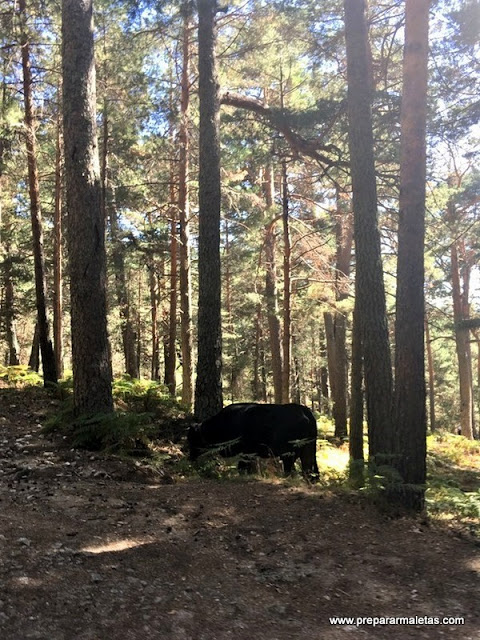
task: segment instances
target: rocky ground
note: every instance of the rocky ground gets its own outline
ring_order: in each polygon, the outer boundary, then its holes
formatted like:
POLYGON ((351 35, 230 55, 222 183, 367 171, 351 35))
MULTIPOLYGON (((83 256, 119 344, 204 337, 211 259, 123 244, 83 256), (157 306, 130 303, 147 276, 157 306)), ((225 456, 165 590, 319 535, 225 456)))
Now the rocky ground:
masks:
POLYGON ((480 548, 422 520, 389 519, 357 497, 277 480, 248 480, 218 481, 157 474, 135 464, 66 448, 42 435, 40 421, 49 397, 2 390, 0 401, 0 640, 228 640, 267 640, 369 638, 479 639, 480 635, 480 548), (465 624, 375 626, 352 621, 335 627, 328 619, 333 616, 465 617, 465 624))

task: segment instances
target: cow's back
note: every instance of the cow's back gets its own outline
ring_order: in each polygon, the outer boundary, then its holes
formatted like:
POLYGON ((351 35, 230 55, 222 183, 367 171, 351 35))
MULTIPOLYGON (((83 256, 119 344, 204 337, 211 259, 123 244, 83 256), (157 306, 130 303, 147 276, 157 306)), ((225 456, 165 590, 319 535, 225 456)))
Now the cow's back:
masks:
POLYGON ((293 403, 289 404, 257 404, 246 407, 242 414, 244 448, 249 452, 253 453, 257 449, 258 454, 266 456, 271 454, 278 456, 291 451, 296 448, 295 444, 301 441, 316 439, 316 421, 311 411, 302 405, 293 403))

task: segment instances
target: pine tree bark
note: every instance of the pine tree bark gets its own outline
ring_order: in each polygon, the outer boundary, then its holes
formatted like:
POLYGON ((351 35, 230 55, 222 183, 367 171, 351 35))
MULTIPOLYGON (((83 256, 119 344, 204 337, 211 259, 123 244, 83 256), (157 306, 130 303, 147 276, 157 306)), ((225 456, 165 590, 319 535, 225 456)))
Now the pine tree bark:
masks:
POLYGON ((62 158, 63 152, 60 119, 60 113, 59 111, 57 124, 56 143, 55 180, 54 225, 54 265, 53 318, 54 349, 57 374, 59 378, 63 377, 64 366, 63 359, 63 257, 62 253, 63 239, 62 216, 62 158))
POLYGON ((424 280, 425 199, 426 181, 426 132, 428 61, 428 25, 430 0, 405 0, 405 34, 401 120, 400 185, 398 239, 396 316, 395 327, 395 386, 394 409, 399 451, 398 466, 404 484, 400 500, 405 507, 420 511, 424 505, 424 487, 426 480, 426 402, 424 324, 425 315, 424 280))
POLYGON ((436 429, 435 400, 435 375, 433 353, 430 334, 430 329, 427 314, 425 317, 425 340, 427 353, 428 375, 429 384, 428 387, 429 409, 429 421, 430 429, 433 433, 436 429))
POLYGON ((364 460, 363 434, 363 396, 362 383, 363 379, 362 354, 362 341, 361 327, 358 321, 358 312, 355 308, 353 315, 352 342, 351 388, 350 408, 349 417, 349 448, 350 462, 353 463, 364 460))
MULTIPOLYGON (((335 426, 335 437, 344 439, 347 435, 347 413, 348 363, 346 343, 346 317, 342 311, 336 310, 335 312, 325 314, 325 319, 329 373, 331 384, 331 395, 333 406, 333 415, 335 426)), ((352 243, 353 239, 353 217, 344 207, 342 194, 337 191, 336 234, 336 249, 335 290, 336 301, 340 302, 348 297, 348 280, 350 272, 352 243)))
POLYGON ((38 372, 40 365, 40 356, 39 333, 38 322, 36 322, 34 329, 34 333, 32 339, 32 343, 28 366, 32 370, 38 372))
POLYGON ((106 308, 106 281, 105 222, 102 215, 100 170, 96 132, 95 70, 94 55, 92 0, 62 0, 63 109, 66 182, 71 303, 72 358, 74 384, 74 407, 77 414, 93 414, 113 411, 111 362, 107 331, 106 308))
POLYGON ((153 258, 149 262, 149 284, 150 296, 151 318, 151 336, 152 346, 151 369, 151 379, 156 381, 159 380, 160 368, 159 345, 158 320, 158 284, 154 261, 153 258))
POLYGON ((44 383, 57 383, 57 376, 53 346, 50 335, 50 329, 46 302, 47 294, 43 237, 43 225, 40 204, 40 192, 37 159, 34 108, 32 90, 32 79, 29 38, 27 28, 26 0, 20 0, 18 5, 20 15, 23 82, 25 111, 25 126, 30 206, 33 246, 35 281, 36 301, 44 383))
POLYGON ((178 260, 177 213, 177 202, 175 190, 175 174, 174 167, 172 162, 170 182, 170 271, 168 333, 165 356, 165 383, 171 396, 175 396, 176 390, 176 348, 177 326, 177 304, 178 260))
POLYGON ((291 349, 292 338, 291 335, 291 275, 290 271, 291 267, 291 248, 289 222, 289 204, 288 187, 287 164, 284 158, 282 164, 282 213, 283 235, 283 278, 284 282, 283 293, 283 355, 282 378, 282 402, 286 403, 290 402, 291 349))
POLYGON ((344 0, 347 59, 348 96, 347 101, 349 141, 353 197, 355 251, 356 259, 356 289, 359 300, 358 308, 362 331, 370 455, 379 463, 390 461, 394 446, 394 439, 391 413, 393 384, 380 241, 377 217, 377 198, 373 146, 373 136, 371 112, 371 95, 367 31, 364 0, 344 0))
MULTIPOLYGON (((283 364, 281 328, 278 313, 277 280, 275 224, 278 218, 275 218, 265 225, 264 248, 266 273, 265 278, 265 299, 268 323, 274 393, 274 403, 282 403, 283 398, 282 379, 283 364)), ((267 211, 272 211, 274 202, 274 185, 273 168, 271 164, 267 167, 265 174, 264 191, 267 211)))
POLYGON ((189 221, 190 212, 189 199, 189 149, 190 145, 189 134, 190 70, 190 40, 191 18, 191 4, 188 0, 182 7, 184 21, 182 43, 181 103, 180 107, 181 115, 179 131, 179 182, 178 201, 180 241, 179 248, 180 319, 182 366, 182 403, 190 409, 193 401, 193 347, 191 293, 189 221))
POLYGON ((3 277, 5 290, 4 307, 5 329, 8 351, 8 357, 7 361, 9 366, 20 365, 19 354, 19 346, 16 332, 15 321, 15 291, 12 264, 12 258, 9 244, 5 243, 4 273, 3 277))
POLYGON ((199 154, 199 236, 198 259, 199 282, 198 321, 198 358, 195 394, 195 416, 202 421, 218 412, 223 406, 221 373, 222 369, 221 306, 220 231, 220 213, 221 203, 220 170, 219 109, 219 91, 216 67, 216 19, 217 4, 216 0, 198 0, 199 101, 200 107, 199 154))
POLYGON ((462 290, 458 254, 457 241, 453 241, 451 249, 452 292, 455 329, 455 337, 459 377, 460 405, 460 423, 462 436, 473 440, 473 385, 470 340, 470 330, 463 325, 463 321, 469 317, 468 284, 468 275, 462 290))

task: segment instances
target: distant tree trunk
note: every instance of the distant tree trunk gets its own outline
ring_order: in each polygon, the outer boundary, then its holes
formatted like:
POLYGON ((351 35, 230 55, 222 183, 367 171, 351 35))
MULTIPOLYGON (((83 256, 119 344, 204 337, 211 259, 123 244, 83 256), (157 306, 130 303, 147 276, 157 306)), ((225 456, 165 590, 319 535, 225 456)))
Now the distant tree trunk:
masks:
POLYGON ((179 184, 178 201, 180 236, 179 256, 180 304, 182 371, 182 402, 186 407, 191 407, 193 400, 193 350, 191 294, 189 222, 190 209, 189 204, 189 133, 188 129, 190 89, 190 40, 191 18, 191 4, 188 0, 182 5, 184 23, 183 27, 182 50, 181 99, 180 109, 181 113, 179 132, 179 184))
POLYGON ((151 318, 151 331, 152 347, 151 370, 151 379, 156 381, 159 380, 160 367, 159 348, 158 319, 158 285, 154 262, 153 258, 149 264, 149 282, 150 296, 151 318))
POLYGON ((54 347, 57 375, 62 379, 64 370, 63 359, 63 276, 62 239, 63 235, 62 224, 62 149, 60 117, 59 113, 57 122, 56 145, 55 180, 54 223, 54 263, 53 320, 54 347))
MULTIPOLYGON (((344 439, 347 435, 347 413, 348 363, 346 343, 346 317, 344 312, 337 310, 333 313, 325 314, 325 319, 329 373, 331 384, 331 397, 333 405, 333 415, 335 426, 335 437, 344 439)), ((348 281, 350 270, 353 235, 353 216, 344 208, 342 194, 337 191, 336 234, 336 252, 335 279, 336 283, 335 292, 336 301, 340 302, 348 297, 348 281)))
POLYGON ((379 231, 377 217, 377 200, 371 110, 371 94, 367 31, 364 0, 344 0, 346 37, 348 93, 347 104, 350 158, 352 179, 357 290, 359 298, 358 310, 361 323, 369 434, 370 456, 379 463, 390 461, 394 446, 394 440, 391 411, 392 407, 392 373, 379 231))
POLYGON ((5 327, 6 337, 8 349, 8 366, 20 365, 19 354, 19 347, 16 333, 14 301, 15 296, 14 291, 14 285, 12 269, 12 257, 10 253, 10 246, 6 242, 5 247, 4 272, 4 278, 5 296, 4 305, 5 327))
POLYGON ((320 395, 321 399, 320 404, 321 411, 327 416, 331 415, 329 382, 328 369, 328 362, 326 342, 326 338, 320 335, 320 356, 319 377, 319 381, 320 395))
POLYGON ((253 373, 252 388, 252 395, 254 400, 257 401, 260 399, 260 349, 261 333, 262 329, 261 324, 261 305, 257 305, 256 309, 254 325, 255 334, 254 343, 253 373))
POLYGON ((346 324, 344 314, 339 312, 331 313, 324 313, 325 332, 327 348, 328 377, 330 382, 330 394, 333 405, 332 410, 335 427, 335 437, 339 438, 343 438, 347 436, 347 364, 345 344, 346 334, 346 324))
POLYGON ((429 418, 430 428, 432 432, 436 430, 435 403, 435 377, 433 356, 428 319, 427 314, 425 317, 425 339, 427 352, 428 374, 429 383, 428 387, 429 405, 429 418))
POLYGON ((288 187, 287 164, 284 158, 282 164, 282 214, 284 251, 283 256, 283 278, 284 282, 283 297, 283 356, 282 379, 282 402, 287 404, 290 400, 291 349, 291 275, 290 271, 291 267, 291 252, 289 222, 289 204, 288 187))
POLYGON ((54 351, 50 335, 50 330, 46 304, 46 286, 45 265, 43 241, 43 226, 40 206, 39 179, 37 160, 34 107, 32 92, 32 77, 30 55, 30 47, 27 32, 26 0, 19 0, 19 8, 20 14, 23 81, 25 110, 25 125, 31 221, 32 227, 36 301, 38 320, 40 347, 41 351, 44 383, 57 382, 57 376, 54 351))
POLYGON ((199 101, 200 105, 199 152, 199 236, 198 259, 199 282, 198 323, 198 359, 195 395, 195 416, 202 421, 218 412, 223 406, 221 373, 222 367, 221 315, 220 227, 220 210, 221 200, 220 177, 219 102, 219 91, 217 78, 215 49, 216 41, 216 27, 215 20, 217 8, 217 0, 198 0, 198 10, 199 22, 198 35, 199 101))
MULTIPOLYGON (((278 218, 274 219, 265 225, 265 236, 264 245, 266 274, 265 287, 265 299, 268 321, 274 392, 274 399, 275 403, 281 403, 283 395, 282 386, 282 346, 280 321, 278 315, 277 282, 275 222, 278 218)), ((274 188, 273 167, 269 165, 265 173, 264 189, 267 211, 272 211, 274 200, 274 188)))
POLYGON ((38 372, 40 365, 40 355, 39 334, 38 321, 35 325, 34 332, 28 366, 32 370, 38 372))
POLYGON ((69 247, 72 331, 72 357, 74 384, 74 406, 77 414, 93 414, 113 411, 111 362, 107 331, 106 304, 105 222, 102 215, 100 170, 96 134, 95 75, 92 0, 63 0, 62 8, 63 100, 65 160, 69 247))
POLYGON ((116 294, 119 310, 122 340, 125 362, 125 372, 133 378, 139 378, 139 366, 137 356, 136 337, 129 298, 125 264, 125 248, 120 237, 116 207, 114 189, 109 180, 109 126, 108 103, 105 98, 103 112, 103 135, 101 172, 102 188, 102 216, 105 222, 109 222, 112 250, 112 260, 114 272, 116 294))
POLYGON ((455 329, 455 337, 459 377, 460 399, 460 422, 462 435, 473 440, 473 388, 470 341, 470 330, 462 325, 462 321, 469 318, 469 273, 463 273, 463 292, 461 284, 458 254, 457 241, 454 241, 451 246, 452 291, 455 329))
POLYGON ((400 183, 395 336, 395 382, 394 413, 399 449, 398 467, 404 483, 399 498, 403 506, 419 511, 423 509, 426 477, 426 402, 424 329, 425 315, 424 282, 425 197, 426 183, 426 134, 428 59, 428 25, 430 0, 406 0, 405 11, 406 16, 401 117, 400 183))
MULTIPOLYGON (((362 371, 362 335, 361 328, 358 318, 358 313, 355 308, 353 316, 352 341, 351 389, 349 421, 349 448, 350 460, 353 464, 358 461, 364 462, 363 431, 363 397, 362 382, 363 378, 362 371)), ((356 299, 356 307, 359 303, 356 299)))
POLYGON ((292 330, 292 338, 291 342, 292 346, 293 362, 293 369, 292 390, 292 394, 291 392, 293 402, 298 403, 298 404, 302 403, 302 389, 303 387, 301 379, 301 368, 298 356, 297 349, 297 342, 295 333, 292 330))
POLYGON ((170 178, 170 268, 169 305, 167 348, 165 354, 165 384, 169 391, 170 395, 175 396, 176 390, 176 348, 177 326, 177 303, 178 259, 177 212, 177 203, 175 189, 175 174, 173 162, 172 163, 170 178))

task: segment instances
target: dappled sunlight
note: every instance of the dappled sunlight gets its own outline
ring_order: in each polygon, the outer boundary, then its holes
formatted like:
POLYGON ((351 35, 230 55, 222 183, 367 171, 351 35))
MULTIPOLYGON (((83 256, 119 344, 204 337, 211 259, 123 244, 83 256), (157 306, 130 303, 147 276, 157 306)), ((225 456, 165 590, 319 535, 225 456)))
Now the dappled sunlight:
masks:
POLYGON ((348 447, 345 444, 340 447, 333 447, 325 443, 321 442, 317 455, 317 460, 321 469, 333 471, 340 474, 346 473, 348 467, 349 457, 348 447))
POLYGON ((121 552, 126 550, 143 546, 151 543, 150 539, 129 538, 124 540, 108 541, 95 545, 84 546, 80 551, 84 553, 97 554, 117 552, 121 552))
POLYGON ((13 586, 33 588, 34 587, 38 587, 43 584, 43 580, 36 578, 32 578, 23 574, 22 576, 18 576, 11 579, 11 583, 13 586))

